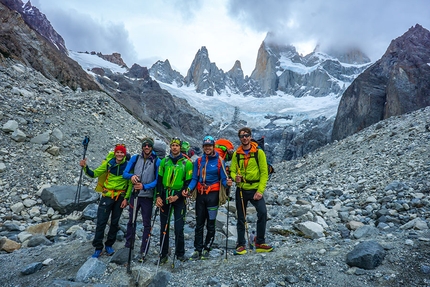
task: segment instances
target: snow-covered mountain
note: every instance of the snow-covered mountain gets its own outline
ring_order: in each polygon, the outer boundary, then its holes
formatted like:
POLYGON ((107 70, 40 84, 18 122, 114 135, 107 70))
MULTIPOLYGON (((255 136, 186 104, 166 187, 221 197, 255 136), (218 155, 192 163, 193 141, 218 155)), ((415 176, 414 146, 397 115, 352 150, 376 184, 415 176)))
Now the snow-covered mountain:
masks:
MULTIPOLYGON (((236 62, 232 69, 226 73, 216 67, 216 63, 210 63, 208 50, 203 46, 198 52, 185 78, 172 69, 168 60, 155 63, 149 70, 149 74, 161 87, 175 97, 183 99, 190 105, 210 120, 210 124, 204 129, 205 133, 233 138, 238 127, 247 125, 253 129, 256 137, 266 136, 268 145, 267 150, 270 157, 276 160, 296 158, 330 141, 331 129, 340 99, 341 94, 351 83, 369 64, 352 64, 344 63, 322 52, 315 52, 305 57, 298 55, 293 47, 285 46, 288 51, 283 50, 277 45, 276 52, 268 45, 261 45, 268 49, 270 53, 262 53, 260 46, 259 58, 252 77, 244 77, 240 67, 240 62, 236 62), (264 81, 278 83, 278 87, 264 88, 264 81), (262 62, 275 62, 274 67, 266 65, 266 70, 258 65, 262 62), (290 88, 286 90, 285 81, 279 80, 289 75, 290 88), (267 54, 268 60, 264 61, 262 54, 267 54), (287 93, 293 89, 297 91, 293 93, 287 93), (290 79, 296 79, 295 83, 290 79)), ((69 55, 88 71, 98 68, 106 69, 118 74, 125 74, 125 68, 104 60, 93 53, 85 54, 70 51, 69 55)), ((196 140, 201 135, 195 134, 196 140)))

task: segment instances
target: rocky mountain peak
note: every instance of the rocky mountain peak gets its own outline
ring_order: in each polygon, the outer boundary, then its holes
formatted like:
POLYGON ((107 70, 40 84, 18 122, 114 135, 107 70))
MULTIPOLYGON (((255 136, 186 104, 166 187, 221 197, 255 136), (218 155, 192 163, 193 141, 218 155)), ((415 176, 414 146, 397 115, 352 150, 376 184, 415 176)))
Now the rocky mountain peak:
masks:
MULTIPOLYGON (((411 49, 417 49, 415 56, 423 56, 423 52, 430 46, 430 35, 429 31, 418 24, 416 25, 412 27, 405 33, 402 36, 392 40, 384 56, 395 53, 401 56, 406 56, 411 49)), ((414 56, 413 54, 409 56, 414 56)))
POLYGON ((189 70, 188 69, 187 75, 184 80, 186 85, 194 84, 196 88, 196 92, 203 93, 205 92, 207 96, 213 96, 214 92, 221 93, 221 90, 224 90, 225 86, 224 80, 224 72, 217 67, 215 63, 210 62, 209 56, 207 48, 204 46, 198 50, 189 70))
MULTIPOLYGON (((80 88, 83 90, 100 90, 100 88, 88 74, 80 67, 78 63, 69 58, 60 48, 61 44, 53 42, 47 40, 48 34, 42 35, 40 31, 54 31, 46 17, 35 9, 30 10, 37 16, 31 17, 29 13, 22 13, 23 9, 18 5, 22 1, 11 1, 1 0, 0 7, 0 17, 1 21, 0 30, 2 37, 0 37, 0 62, 9 59, 18 60, 25 65, 33 68, 41 73, 49 79, 57 81, 63 85, 68 86, 74 90, 80 88), (37 30, 30 25, 41 26, 37 30), (3 2, 7 3, 10 7, 5 5, 3 2), (11 7, 18 7, 15 10, 11 7), (21 11, 21 14, 14 11, 21 11)), ((30 11, 28 4, 26 11, 30 11)))
POLYGON ((164 60, 166 61, 158 61, 154 64, 152 66, 149 70, 150 75, 155 79, 164 83, 172 84, 174 81, 178 87, 182 86, 184 82, 184 77, 177 71, 172 68, 168 59, 164 60))
POLYGON ((21 0, 0 0, 0 2, 11 9, 16 11, 20 13, 24 20, 30 27, 36 31, 56 47, 58 50, 67 55, 68 53, 64 40, 55 30, 52 26, 50 22, 44 14, 40 12, 38 8, 32 5, 30 1, 24 4, 21 0))
POLYGON ((382 58, 356 78, 343 95, 339 105, 337 114, 333 129, 333 139, 342 139, 363 129, 381 120, 413 111, 430 105, 430 66, 428 65, 430 57, 430 32, 417 24, 400 37, 392 41, 382 58))
POLYGON ((118 65, 122 67, 126 67, 127 69, 127 65, 126 64, 121 57, 121 54, 119 53, 115 53, 115 52, 110 55, 104 55, 100 52, 97 53, 93 51, 91 53, 92 55, 96 55, 105 60, 118 65))
POLYGON ((295 47, 291 45, 277 43, 272 37, 266 37, 259 49, 255 68, 251 75, 252 79, 258 82, 264 94, 268 95, 272 95, 279 91, 299 97, 310 95, 316 97, 323 97, 333 93, 341 95, 345 88, 344 83, 349 84, 359 74, 366 68, 357 64, 350 66, 341 65, 341 62, 357 62, 370 61, 365 55, 357 50, 337 55, 343 59, 341 60, 316 50, 312 53, 303 57, 297 52, 295 47), (337 82, 332 80, 337 78, 337 82))

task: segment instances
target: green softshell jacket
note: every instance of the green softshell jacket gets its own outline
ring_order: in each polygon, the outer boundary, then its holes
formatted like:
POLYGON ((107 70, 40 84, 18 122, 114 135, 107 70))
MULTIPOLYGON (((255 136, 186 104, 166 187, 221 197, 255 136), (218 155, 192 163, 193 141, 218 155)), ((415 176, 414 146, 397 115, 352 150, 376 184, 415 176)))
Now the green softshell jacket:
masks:
POLYGON ((193 165, 191 161, 181 155, 179 159, 175 163, 170 156, 163 158, 161 161, 159 169, 159 181, 162 177, 162 188, 157 188, 157 196, 165 197, 160 194, 163 191, 159 189, 161 189, 173 191, 173 193, 166 196, 166 198, 171 195, 177 195, 181 196, 181 192, 192 179, 193 165))
POLYGON ((107 191, 106 192, 102 192, 104 196, 109 197, 116 198, 120 192, 116 192, 115 190, 119 191, 124 190, 124 196, 127 200, 130 196, 132 191, 133 186, 131 181, 123 178, 123 173, 127 165, 126 157, 117 165, 115 157, 107 161, 103 161, 101 165, 92 171, 88 166, 85 166, 84 170, 86 174, 90 177, 94 178, 98 177, 107 172, 106 180, 104 181, 103 186, 107 191))
POLYGON ((230 174, 233 180, 235 179, 236 175, 240 175, 244 178, 241 183, 237 183, 238 187, 239 187, 245 190, 249 190, 256 189, 258 193, 263 194, 268 180, 268 171, 266 157, 264 151, 258 148, 258 144, 251 141, 251 148, 247 155, 243 150, 241 145, 234 153, 232 157, 230 169, 230 174), (258 163, 255 157, 258 156, 258 163), (239 156, 239 162, 237 161, 239 156))

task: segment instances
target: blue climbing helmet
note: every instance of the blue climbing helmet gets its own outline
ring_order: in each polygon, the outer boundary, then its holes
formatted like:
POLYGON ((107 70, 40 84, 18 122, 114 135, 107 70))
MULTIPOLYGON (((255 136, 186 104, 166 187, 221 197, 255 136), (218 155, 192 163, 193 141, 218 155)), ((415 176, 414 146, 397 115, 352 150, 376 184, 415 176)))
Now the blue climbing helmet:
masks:
POLYGON ((215 141, 213 137, 208 135, 209 136, 206 136, 204 137, 202 145, 204 146, 205 145, 213 145, 213 146, 215 145, 215 141))

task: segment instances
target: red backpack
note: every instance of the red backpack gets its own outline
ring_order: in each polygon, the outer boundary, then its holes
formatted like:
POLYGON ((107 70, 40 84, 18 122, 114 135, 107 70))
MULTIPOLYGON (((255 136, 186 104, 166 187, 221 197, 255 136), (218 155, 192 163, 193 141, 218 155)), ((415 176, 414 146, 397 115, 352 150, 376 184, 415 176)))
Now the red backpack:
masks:
POLYGON ((232 142, 227 139, 222 138, 215 141, 215 150, 220 156, 224 161, 230 161, 231 159, 231 157, 234 151, 234 146, 232 142), (227 151, 231 151, 230 153, 227 151))

